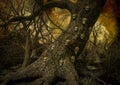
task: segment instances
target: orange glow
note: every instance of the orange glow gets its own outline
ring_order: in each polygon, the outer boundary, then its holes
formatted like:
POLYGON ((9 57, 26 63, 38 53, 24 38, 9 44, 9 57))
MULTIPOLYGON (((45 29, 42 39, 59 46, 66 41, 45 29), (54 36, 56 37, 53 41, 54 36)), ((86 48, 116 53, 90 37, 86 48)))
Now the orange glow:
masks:
POLYGON ((78 0, 69 0, 73 3, 77 3, 78 0))
POLYGON ((116 9, 116 4, 115 0, 107 0, 107 1, 100 16, 98 19, 98 21, 104 25, 106 29, 110 34, 113 38, 114 37, 117 35, 117 28, 118 30, 116 15, 117 17, 116 13, 117 13, 115 9, 116 9))

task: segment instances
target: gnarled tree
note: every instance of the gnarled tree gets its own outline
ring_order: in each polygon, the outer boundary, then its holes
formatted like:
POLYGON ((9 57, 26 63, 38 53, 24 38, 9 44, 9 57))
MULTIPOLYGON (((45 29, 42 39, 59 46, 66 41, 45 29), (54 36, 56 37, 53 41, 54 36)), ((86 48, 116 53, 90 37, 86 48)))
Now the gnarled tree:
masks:
POLYGON ((4 26, 8 25, 13 22, 20 21, 26 21, 31 20, 38 16, 42 16, 43 12, 43 10, 45 10, 49 8, 56 7, 67 9, 70 11, 72 17, 70 23, 67 28, 67 29, 63 31, 63 32, 55 41, 51 43, 48 47, 41 55, 39 59, 38 59, 30 65, 28 65, 25 69, 21 69, 14 73, 6 76, 2 79, 4 81, 0 84, 3 85, 47 85, 79 85, 80 83, 80 81, 78 73, 76 73, 80 70, 76 70, 75 67, 74 63, 70 60, 74 53, 73 52, 76 47, 79 47, 78 55, 80 55, 84 48, 89 37, 92 27, 96 21, 104 5, 106 0, 62 0, 49 0, 44 3, 44 1, 40 0, 36 0, 36 2, 40 7, 36 10, 31 15, 27 16, 20 16, 12 18, 0 26, 4 26))

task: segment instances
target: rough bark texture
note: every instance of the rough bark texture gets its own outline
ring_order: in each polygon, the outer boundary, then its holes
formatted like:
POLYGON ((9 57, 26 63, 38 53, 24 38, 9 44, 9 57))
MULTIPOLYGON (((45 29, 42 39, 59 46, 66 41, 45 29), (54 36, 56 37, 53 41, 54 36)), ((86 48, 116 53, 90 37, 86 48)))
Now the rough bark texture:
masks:
POLYGON ((90 32, 92 27, 96 21, 103 6, 104 6, 105 0, 79 0, 74 6, 73 8, 71 5, 72 9, 72 19, 70 24, 69 25, 67 30, 61 34, 61 36, 54 42, 44 51, 40 57, 40 58, 30 65, 23 69, 18 70, 17 72, 9 75, 5 77, 5 78, 1 85, 78 85, 80 84, 79 79, 79 77, 76 70, 75 69, 74 65, 70 60, 71 55, 72 57, 72 52, 76 46, 80 48, 79 53, 82 51, 89 37, 90 32))

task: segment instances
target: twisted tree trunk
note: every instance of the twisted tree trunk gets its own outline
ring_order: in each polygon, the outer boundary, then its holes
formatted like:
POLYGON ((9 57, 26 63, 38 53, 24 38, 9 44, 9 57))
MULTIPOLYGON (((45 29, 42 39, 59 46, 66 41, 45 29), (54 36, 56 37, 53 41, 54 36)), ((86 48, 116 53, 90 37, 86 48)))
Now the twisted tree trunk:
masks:
MULTIPOLYGON (((89 35, 91 31, 92 26, 93 26, 97 19, 103 6, 104 6, 105 0, 78 0, 78 2, 76 3, 71 4, 70 9, 71 9, 72 17, 71 23, 69 25, 67 30, 63 32, 59 38, 54 42, 43 52, 39 59, 35 61, 35 62, 28 66, 24 69, 21 69, 15 73, 12 74, 7 76, 2 80, 4 80, 1 85, 55 85, 59 84, 60 85, 79 85, 80 83, 79 77, 73 63, 72 63, 70 59, 73 54, 75 47, 79 47, 79 54, 81 53, 89 37, 89 35)), ((63 2, 67 3, 68 0, 64 1, 63 2)))

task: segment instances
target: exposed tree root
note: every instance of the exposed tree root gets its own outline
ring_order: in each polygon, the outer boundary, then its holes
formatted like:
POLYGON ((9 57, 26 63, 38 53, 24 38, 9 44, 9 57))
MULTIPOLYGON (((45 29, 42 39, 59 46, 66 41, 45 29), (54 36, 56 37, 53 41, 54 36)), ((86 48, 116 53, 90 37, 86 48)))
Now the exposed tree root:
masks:
POLYGON ((31 85, 51 85, 55 84, 54 85, 58 83, 58 84, 61 83, 65 83, 65 85, 67 84, 68 85, 79 85, 79 79, 77 73, 74 68, 74 67, 71 62, 70 62, 68 58, 66 58, 65 60, 64 58, 63 65, 60 67, 55 67, 55 63, 54 65, 50 63, 52 63, 51 61, 48 65, 48 63, 45 63, 45 65, 42 64, 44 63, 40 63, 37 65, 34 67, 34 66, 37 61, 33 64, 32 64, 26 68, 20 71, 17 71, 17 72, 6 77, 4 78, 6 78, 4 82, 0 85, 28 85, 26 84, 31 85), (42 67, 44 68, 42 70, 41 67, 42 67), (35 67, 38 66, 40 67, 35 67), (42 66, 46 66, 44 67, 42 66), (57 69, 58 68, 60 69, 57 69))

